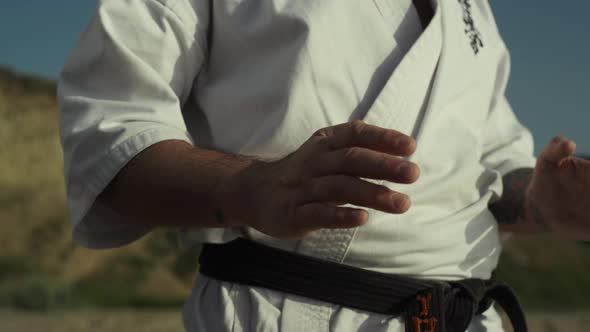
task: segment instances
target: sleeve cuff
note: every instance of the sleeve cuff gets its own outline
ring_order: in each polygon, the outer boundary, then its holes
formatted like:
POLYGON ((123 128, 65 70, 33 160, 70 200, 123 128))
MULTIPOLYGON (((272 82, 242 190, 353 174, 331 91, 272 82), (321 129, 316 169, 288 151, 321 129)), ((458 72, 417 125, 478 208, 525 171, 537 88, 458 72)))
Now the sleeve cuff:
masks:
POLYGON ((90 248, 108 248, 119 247, 133 242, 151 231, 150 227, 130 223, 114 211, 95 202, 98 196, 112 180, 115 176, 132 158, 145 149, 152 145, 165 140, 178 139, 194 144, 189 136, 181 130, 173 128, 153 128, 138 133, 130 137, 111 150, 107 155, 80 176, 71 179, 68 185, 68 203, 70 210, 73 229, 72 233, 74 240, 83 246, 90 248))
POLYGON ((536 163, 536 158, 532 156, 529 158, 524 157, 519 159, 515 159, 507 160, 500 164, 496 169, 502 177, 511 172, 517 169, 526 168, 534 168, 536 163))

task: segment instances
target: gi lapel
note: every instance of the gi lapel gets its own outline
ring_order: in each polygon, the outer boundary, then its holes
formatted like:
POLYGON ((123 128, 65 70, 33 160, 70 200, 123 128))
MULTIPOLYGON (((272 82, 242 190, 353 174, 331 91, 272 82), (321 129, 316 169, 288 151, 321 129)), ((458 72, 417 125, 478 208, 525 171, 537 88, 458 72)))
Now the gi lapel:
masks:
POLYGON ((399 64, 363 119, 365 122, 400 131, 411 135, 417 120, 424 107, 428 92, 440 55, 442 44, 442 29, 440 13, 437 6, 433 19, 399 64))
POLYGON ((418 13, 423 28, 426 28, 432 19, 434 15, 434 9, 432 5, 429 0, 413 0, 414 7, 415 7, 418 13))
MULTIPOLYGON (((479 12, 472 6, 468 12, 465 11, 465 0, 439 2, 439 9, 444 43, 440 52, 440 58, 432 84, 427 110, 423 118, 422 124, 428 126, 437 116, 444 116, 446 109, 450 107, 458 108, 457 103, 469 102, 465 96, 469 95, 478 100, 471 100, 472 105, 466 107, 465 116, 475 116, 483 112, 468 112, 469 107, 477 107, 479 100, 486 100, 489 96, 473 94, 473 89, 480 91, 487 91, 492 88, 486 86, 494 83, 493 78, 496 73, 498 61, 503 61, 502 47, 495 47, 488 38, 498 33, 493 31, 494 25, 487 24, 479 12), (470 37, 469 28, 476 23, 477 33, 476 37, 470 37), (471 38, 477 38, 474 43, 471 38)), ((432 130, 428 130, 430 136, 433 132, 432 130)))

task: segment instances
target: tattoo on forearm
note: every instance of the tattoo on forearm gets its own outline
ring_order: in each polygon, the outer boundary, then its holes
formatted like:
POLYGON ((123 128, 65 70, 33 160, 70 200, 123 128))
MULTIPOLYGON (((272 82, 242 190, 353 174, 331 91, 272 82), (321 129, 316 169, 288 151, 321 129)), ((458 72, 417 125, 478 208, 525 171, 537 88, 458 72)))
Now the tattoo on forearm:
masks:
MULTIPOLYGON (((527 203, 526 190, 531 180, 533 172, 533 168, 521 168, 506 174, 503 178, 503 185, 504 187, 503 194, 500 200, 490 205, 489 208, 492 213, 500 224, 515 224, 520 220, 526 220, 527 203)), ((533 213, 532 219, 534 222, 542 225, 543 223, 539 213, 533 213)))

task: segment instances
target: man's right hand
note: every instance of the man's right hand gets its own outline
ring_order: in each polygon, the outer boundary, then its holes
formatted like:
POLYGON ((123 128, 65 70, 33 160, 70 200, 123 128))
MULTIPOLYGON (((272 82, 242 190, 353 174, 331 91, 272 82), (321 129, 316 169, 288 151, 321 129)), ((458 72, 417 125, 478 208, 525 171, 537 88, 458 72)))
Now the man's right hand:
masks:
POLYGON ((361 178, 372 179, 408 184, 417 180, 420 172, 417 165, 401 158, 409 156, 415 151, 416 143, 412 138, 396 131, 366 124, 358 119, 352 122, 324 128, 317 131, 297 150, 281 160, 270 162, 255 162, 219 185, 217 189, 217 196, 224 214, 235 218, 265 234, 278 238, 291 239, 300 239, 321 228, 350 228, 360 226, 367 222, 369 216, 365 210, 339 206, 347 203, 391 213, 403 213, 410 208, 410 199, 404 194, 393 191, 384 186, 375 184, 361 178))

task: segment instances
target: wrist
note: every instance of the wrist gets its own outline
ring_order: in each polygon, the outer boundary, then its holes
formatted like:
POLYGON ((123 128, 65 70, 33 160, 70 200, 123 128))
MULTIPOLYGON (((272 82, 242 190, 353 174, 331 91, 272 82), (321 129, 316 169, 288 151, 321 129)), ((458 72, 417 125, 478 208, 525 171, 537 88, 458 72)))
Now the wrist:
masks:
POLYGON ((532 181, 526 191, 525 202, 525 223, 529 225, 534 228, 538 232, 550 232, 552 231, 547 222, 540 209, 540 207, 537 203, 533 194, 532 185, 532 181))
POLYGON ((248 227, 252 225, 252 213, 256 208, 254 201, 257 178, 255 169, 259 168, 266 162, 253 159, 244 159, 236 169, 219 180, 214 190, 213 197, 213 211, 216 222, 222 227, 248 227))

